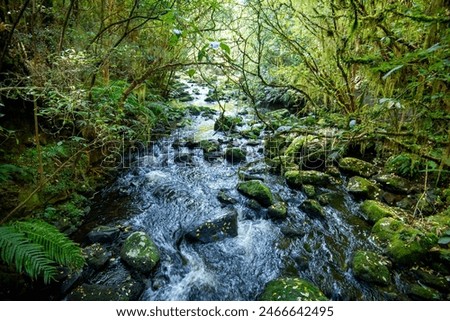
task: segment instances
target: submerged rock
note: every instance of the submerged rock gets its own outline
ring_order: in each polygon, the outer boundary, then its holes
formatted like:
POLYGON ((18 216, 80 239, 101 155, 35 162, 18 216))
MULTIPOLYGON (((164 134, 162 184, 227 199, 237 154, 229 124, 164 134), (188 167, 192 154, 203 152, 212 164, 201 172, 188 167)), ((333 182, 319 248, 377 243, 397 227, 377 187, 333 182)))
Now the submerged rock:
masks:
POLYGON ((269 207, 269 206, 274 204, 274 197, 269 187, 260 181, 258 180, 249 180, 251 181, 242 182, 237 185, 237 190, 246 196, 255 200, 260 204, 265 207, 269 207))
POLYGON ((237 203, 237 200, 230 196, 223 190, 219 191, 217 198, 222 204, 225 204, 232 205, 237 203))
POLYGON ((192 242, 209 243, 219 241, 231 237, 235 237, 238 233, 237 212, 233 209, 223 216, 211 221, 208 221, 202 224, 195 228, 191 231, 185 234, 186 241, 192 242))
POLYGON ((369 180, 365 178, 357 176, 354 176, 349 179, 347 186, 347 190, 351 193, 362 198, 377 199, 379 198, 381 191, 377 185, 369 180))
POLYGON ((150 273, 160 260, 160 256, 159 251, 157 247, 153 241, 146 233, 142 232, 134 232, 126 239, 121 249, 120 255, 122 260, 126 262, 130 266, 134 269, 145 274, 150 273))
POLYGON ((358 251, 355 255, 352 262, 353 271, 356 277, 362 280, 367 282, 372 283, 383 285, 389 285, 391 280, 390 272, 388 268, 389 262, 385 258, 381 256, 376 253, 368 251, 358 251))
POLYGON ((310 282, 306 280, 298 278, 278 278, 280 279, 273 280, 266 284, 265 288, 259 299, 263 301, 325 301, 329 299, 314 285, 310 282))
POLYGON ((367 178, 373 176, 377 171, 376 167, 370 163, 367 162, 356 158, 350 157, 345 157, 340 160, 338 166, 339 164, 339 168, 347 172, 348 172, 367 178))
POLYGON ((331 179, 329 175, 325 173, 313 170, 302 171, 296 170, 288 171, 284 175, 288 184, 292 187, 297 188, 301 188, 304 184, 315 185, 326 185, 331 183, 331 179))

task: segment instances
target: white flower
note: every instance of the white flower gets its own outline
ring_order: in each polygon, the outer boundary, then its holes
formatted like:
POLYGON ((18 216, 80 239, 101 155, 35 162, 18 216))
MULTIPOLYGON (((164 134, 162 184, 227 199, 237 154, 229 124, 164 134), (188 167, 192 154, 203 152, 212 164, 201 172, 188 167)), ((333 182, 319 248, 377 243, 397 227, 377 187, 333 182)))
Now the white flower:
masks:
POLYGON ((182 31, 178 29, 173 29, 172 32, 176 35, 181 35, 182 33, 182 31))

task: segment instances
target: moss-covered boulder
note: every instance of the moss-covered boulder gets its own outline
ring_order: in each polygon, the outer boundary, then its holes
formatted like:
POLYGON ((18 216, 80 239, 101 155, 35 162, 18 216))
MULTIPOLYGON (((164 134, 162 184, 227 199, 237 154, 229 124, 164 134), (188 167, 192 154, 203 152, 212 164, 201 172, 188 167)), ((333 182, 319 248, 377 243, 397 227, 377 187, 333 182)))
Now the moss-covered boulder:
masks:
POLYGON ((287 216, 287 206, 285 202, 278 202, 268 207, 268 217, 271 219, 277 220, 278 219, 285 219, 287 216))
POLYGON ((356 175, 368 178, 369 177, 373 176, 377 171, 376 167, 370 163, 367 162, 356 158, 350 157, 345 157, 340 160, 338 164, 340 169, 350 173, 356 174, 356 175))
POLYGON ((266 284, 265 288, 259 299, 263 301, 325 301, 329 299, 314 285, 310 282, 306 280, 298 278, 278 278, 280 279, 273 280, 266 284))
POLYGON ((388 256, 396 263, 404 265, 411 265, 424 258, 425 256, 432 247, 437 244, 438 237, 433 233, 426 233, 412 227, 394 218, 387 217, 379 220, 372 229, 373 236, 382 243, 388 256))
POLYGON ((303 148, 304 149, 306 149, 307 143, 315 138, 315 137, 311 135, 306 135, 308 136, 299 136, 295 138, 294 139, 287 148, 285 152, 285 155, 291 157, 298 157, 304 154, 303 148))
POLYGON ((258 180, 249 180, 251 181, 242 182, 237 185, 237 188, 239 192, 248 197, 255 200, 264 207, 268 207, 274 204, 274 197, 269 187, 260 181, 258 180))
POLYGON ((240 117, 226 116, 221 116, 215 121, 214 126, 214 130, 216 131, 220 131, 227 132, 234 129, 236 126, 241 124, 242 122, 242 118, 240 117))
POLYGON ((299 208, 310 216, 318 218, 325 218, 325 212, 323 208, 319 202, 317 200, 307 199, 301 204, 299 208))
POLYGON ((306 195, 306 196, 310 198, 314 198, 316 195, 316 190, 314 186, 306 184, 307 185, 303 185, 302 190, 306 195))
POLYGON ((403 194, 407 194, 410 193, 413 188, 413 184, 408 180, 394 174, 382 174, 374 177, 375 180, 381 184, 382 184, 384 189, 393 193, 403 194))
POLYGON ((390 284, 391 279, 390 272, 388 267, 389 263, 385 258, 378 254, 373 252, 367 251, 358 251, 355 255, 352 262, 353 272, 357 278, 370 283, 373 283, 385 286, 390 284))
POLYGON ((359 197, 363 198, 374 199, 378 199, 381 191, 377 185, 371 181, 365 178, 359 176, 355 176, 350 178, 347 184, 347 191, 359 197))
POLYGON ((208 221, 202 224, 185 234, 185 239, 191 242, 209 243, 218 241, 222 240, 226 238, 233 237, 237 236, 238 232, 237 213, 234 209, 232 210, 230 209, 226 214, 214 220, 208 221))
POLYGON ((427 286, 419 284, 413 284, 409 287, 408 291, 408 295, 412 298, 418 300, 433 301, 438 300, 442 300, 442 297, 439 291, 436 290, 427 286))
POLYGON ((157 247, 151 238, 144 232, 134 232, 126 239, 121 249, 120 255, 122 260, 126 262, 130 266, 134 269, 141 272, 146 274, 152 271, 159 261, 160 257, 159 251, 157 247))
POLYGON ((284 175, 289 186, 296 188, 301 188, 304 184, 315 185, 326 185, 331 183, 331 179, 329 175, 325 173, 313 170, 309 170, 305 171, 301 170, 293 170, 291 171, 287 171, 284 175))
POLYGON ((240 148, 234 147, 230 148, 227 148, 225 154, 227 161, 233 164, 237 164, 245 161, 246 159, 247 154, 246 151, 240 148))
POLYGON ((218 141, 210 140, 202 140, 199 142, 199 146, 203 151, 206 154, 219 151, 220 149, 220 145, 218 141))
POLYGON ((382 218, 387 217, 396 217, 400 213, 400 209, 394 208, 387 205, 378 201, 372 200, 365 200, 360 206, 361 211, 365 214, 366 218, 369 222, 373 224, 382 218))

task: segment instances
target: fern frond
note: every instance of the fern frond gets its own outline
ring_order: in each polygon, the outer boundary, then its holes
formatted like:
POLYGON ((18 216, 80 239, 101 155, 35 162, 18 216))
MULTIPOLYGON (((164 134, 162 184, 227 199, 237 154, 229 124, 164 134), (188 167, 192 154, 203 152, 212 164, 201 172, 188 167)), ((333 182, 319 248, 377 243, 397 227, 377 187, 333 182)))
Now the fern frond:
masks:
POLYGON ((13 223, 14 227, 25 235, 28 239, 42 247, 48 258, 59 264, 75 269, 81 269, 85 262, 83 255, 79 246, 62 233, 54 226, 43 221, 37 220, 28 220, 24 221, 17 221, 13 223))
POLYGON ((42 275, 44 282, 49 283, 58 273, 53 261, 48 258, 43 250, 42 246, 38 244, 30 243, 29 239, 22 233, 12 226, 0 226, 0 259, 9 265, 14 265, 18 273, 24 272, 33 279, 36 279, 42 275))

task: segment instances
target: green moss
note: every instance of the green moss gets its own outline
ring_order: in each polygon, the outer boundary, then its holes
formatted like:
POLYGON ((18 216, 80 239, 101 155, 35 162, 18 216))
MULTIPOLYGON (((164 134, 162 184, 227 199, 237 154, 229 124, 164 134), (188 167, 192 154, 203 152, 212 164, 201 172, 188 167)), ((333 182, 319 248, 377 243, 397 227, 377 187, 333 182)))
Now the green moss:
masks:
POLYGON ((244 162, 246 159, 246 155, 247 155, 245 151, 239 148, 228 148, 225 153, 226 158, 230 163, 235 164, 242 162, 244 162))
POLYGON ((302 150, 308 142, 309 141, 315 138, 314 136, 310 135, 306 136, 300 136, 295 138, 287 148, 285 152, 285 155, 291 157, 299 156, 302 152, 302 150))
POLYGON ((380 192, 381 192, 379 188, 376 184, 365 178, 357 176, 353 176, 355 177, 351 177, 347 185, 347 189, 349 192, 364 198, 375 199, 379 198, 380 192))
POLYGON ((159 262, 160 258, 159 250, 155 244, 146 233, 142 232, 134 232, 126 239, 122 247, 121 252, 121 257, 124 261, 137 270, 145 273, 149 273, 156 265, 159 262))
POLYGON ((370 283, 374 283, 382 285, 389 285, 391 279, 390 272, 387 266, 388 266, 389 262, 381 256, 373 252, 365 251, 358 251, 355 255, 352 262, 353 271, 356 277, 360 279, 370 283))
POLYGON ((268 207, 274 204, 274 197, 268 186, 264 184, 258 180, 250 180, 250 181, 238 183, 237 190, 246 196, 255 200, 264 207, 268 207))
POLYGON ((339 162, 339 167, 343 170, 350 172, 363 177, 369 177, 375 174, 376 173, 376 169, 374 165, 365 161, 355 158, 349 157, 345 157, 347 158, 342 158, 339 162))
POLYGON ((287 171, 284 175, 288 184, 293 187, 300 188, 303 184, 318 185, 326 185, 332 182, 328 174, 313 170, 304 171, 294 170, 291 171, 287 171))
POLYGON ((426 286, 417 284, 412 284, 408 292, 408 294, 417 299, 430 301, 431 300, 441 300, 441 294, 436 290, 426 286))
POLYGON ((300 205, 300 209, 309 214, 320 218, 324 218, 325 214, 324 210, 318 201, 316 200, 307 199, 300 205))
POLYGON ((279 202, 269 206, 268 211, 268 217, 272 219, 285 219, 287 216, 287 207, 286 203, 282 202, 279 202))
POLYGON ((266 286, 263 293, 260 297, 260 300, 265 301, 325 301, 329 299, 316 287, 308 281, 298 278, 281 278, 269 282, 266 286))
POLYGON ((310 198, 311 198, 315 197, 316 193, 315 187, 312 185, 303 185, 303 192, 310 198))
POLYGON ((383 218, 377 221, 375 225, 373 226, 372 231, 372 235, 377 239, 382 242, 385 242, 390 240, 393 239, 394 235, 399 231, 405 227, 404 223, 398 220, 393 218, 387 217, 388 218, 383 218))
POLYGON ((390 207, 387 205, 383 203, 377 201, 371 200, 366 200, 361 204, 360 208, 363 213, 367 216, 367 220, 373 224, 375 223, 382 218, 387 217, 394 217, 397 215, 398 211, 394 208, 390 207))

